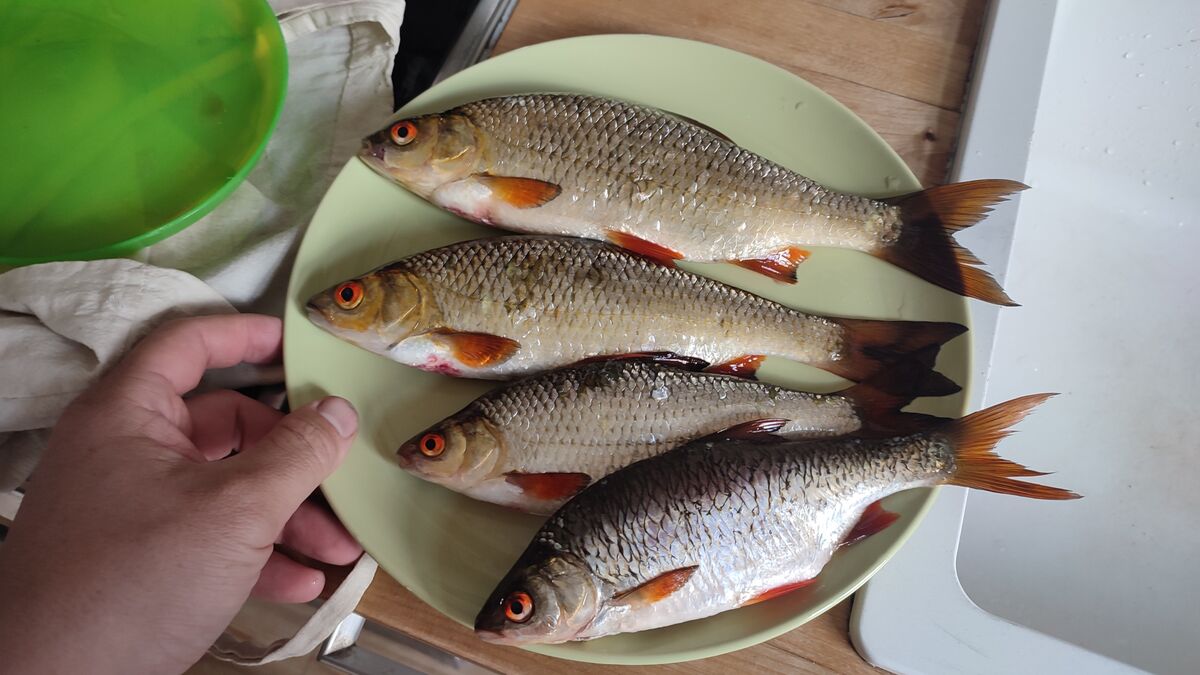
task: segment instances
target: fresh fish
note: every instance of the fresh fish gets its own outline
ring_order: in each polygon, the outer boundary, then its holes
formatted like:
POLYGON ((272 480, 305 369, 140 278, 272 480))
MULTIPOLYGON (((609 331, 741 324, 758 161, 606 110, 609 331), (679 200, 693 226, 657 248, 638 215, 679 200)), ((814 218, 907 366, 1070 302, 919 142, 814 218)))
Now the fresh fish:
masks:
POLYGON ((401 466, 420 477, 476 498, 534 513, 549 514, 584 487, 622 467, 718 432, 732 439, 765 429, 794 437, 824 437, 858 433, 897 435, 928 427, 943 418, 899 411, 912 400, 924 374, 900 366, 839 393, 809 394, 724 374, 697 371, 705 362, 676 365, 679 360, 623 359, 589 363, 536 375, 495 389, 403 444, 397 453, 401 466), (890 393, 908 389, 908 394, 890 393))
POLYGON ((602 98, 569 94, 529 94, 479 100, 441 113, 400 120, 365 139, 360 156, 372 169, 437 205, 475 221, 517 231, 604 239, 662 259, 731 262, 790 283, 809 246, 852 248, 877 256, 953 292, 999 304, 1014 304, 973 254, 955 243, 952 234, 981 220, 995 203, 1027 186, 1008 180, 981 180, 937 187, 888 199, 874 199, 837 192, 742 148, 703 125, 660 110, 602 98))
POLYGON ((895 519, 873 504, 892 493, 916 487, 950 484, 1039 499, 1078 499, 1074 492, 1015 479, 1043 474, 997 456, 992 449, 1010 427, 1050 395, 1041 394, 1015 399, 922 433, 891 439, 846 438, 802 441, 699 441, 619 470, 580 493, 550 518, 488 599, 476 619, 475 632, 486 640, 503 643, 554 643, 650 629, 705 617, 764 600, 812 582, 842 543, 871 533, 895 519))
MULTIPOLYGON (((966 330, 953 323, 834 319, 803 313, 733 287, 672 267, 667 267, 603 242, 563 237, 511 236, 465 242, 417 254, 319 292, 309 302, 311 320, 338 336, 367 349, 411 366, 456 376, 500 379, 547 370, 596 356, 665 351, 752 372, 764 356, 778 356, 813 365, 858 382, 890 365, 915 358, 931 364, 939 345, 966 330)), ((955 392, 958 387, 942 377, 943 391, 925 394, 955 392)))

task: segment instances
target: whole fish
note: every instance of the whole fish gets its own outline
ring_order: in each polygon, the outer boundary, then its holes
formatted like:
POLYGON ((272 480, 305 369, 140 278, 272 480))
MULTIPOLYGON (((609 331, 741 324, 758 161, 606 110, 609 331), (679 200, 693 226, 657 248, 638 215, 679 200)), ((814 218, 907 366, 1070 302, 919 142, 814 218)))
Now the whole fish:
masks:
POLYGON ((697 442, 621 469, 580 493, 549 519, 485 603, 475 622, 476 633, 486 640, 508 644, 561 642, 650 629, 701 618, 767 599, 812 582, 844 540, 876 531, 891 521, 885 518, 860 519, 878 499, 909 488, 950 484, 1039 499, 1074 499, 1075 493, 1014 478, 1045 475, 995 455, 993 447, 1028 411, 1050 395, 1019 398, 912 436, 882 439, 849 438, 778 442, 697 442))
POLYGON ((874 199, 834 191, 745 149, 701 124, 661 110, 604 98, 571 94, 529 94, 479 100, 440 113, 399 120, 365 139, 360 156, 372 169, 437 205, 474 221, 516 231, 605 239, 658 258, 732 262, 782 281, 794 282, 796 266, 809 254, 802 246, 846 247, 872 254, 953 292, 999 304, 1014 304, 973 254, 955 243, 952 234, 981 220, 995 203, 1027 186, 1009 180, 981 180, 937 187, 889 199, 874 199))
MULTIPOLYGON (((713 280, 660 264, 606 243, 566 237, 511 236, 469 241, 420 253, 336 285, 310 298, 309 315, 315 323, 341 338, 407 365, 456 376, 501 379, 568 365, 590 357, 638 352, 668 352, 698 358, 730 370, 753 371, 764 356, 777 356, 813 365, 858 382, 893 364, 914 358, 931 364, 939 345, 966 330, 955 323, 836 319, 807 314, 713 280)), ((941 377, 942 390, 925 394, 955 392, 958 386, 941 377)))
POLYGON ((728 375, 697 371, 704 363, 679 364, 646 359, 595 362, 535 375, 486 393, 455 414, 420 433, 401 446, 397 454, 402 467, 420 477, 481 500, 547 515, 584 487, 622 467, 718 432, 731 439, 767 429, 794 437, 824 437, 858 433, 898 435, 927 427, 943 418, 899 411, 913 399, 923 374, 901 366, 833 395, 805 393, 728 375), (891 393, 908 388, 909 394, 891 393))

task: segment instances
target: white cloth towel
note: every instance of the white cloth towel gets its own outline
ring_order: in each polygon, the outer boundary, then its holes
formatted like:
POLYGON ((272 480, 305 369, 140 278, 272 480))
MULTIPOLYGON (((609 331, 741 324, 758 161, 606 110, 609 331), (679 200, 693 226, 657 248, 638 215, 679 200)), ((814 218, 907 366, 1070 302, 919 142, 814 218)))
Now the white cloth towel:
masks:
MULTIPOLYGON (((209 215, 178 234, 135 254, 132 260, 51 263, 15 269, 0 276, 0 496, 22 483, 32 471, 46 436, 66 405, 150 329, 167 318, 242 310, 281 315, 291 261, 301 235, 332 179, 357 149, 360 139, 390 117, 392 107, 391 73, 405 7, 404 0, 271 0, 288 47, 289 81, 283 110, 277 127, 259 163, 240 187, 209 215)), ((309 652, 354 608, 374 575, 375 561, 364 555, 348 578, 294 639, 258 648, 223 637, 213 655, 251 666, 309 652)), ((11 519, 17 499, 0 500, 11 519)))

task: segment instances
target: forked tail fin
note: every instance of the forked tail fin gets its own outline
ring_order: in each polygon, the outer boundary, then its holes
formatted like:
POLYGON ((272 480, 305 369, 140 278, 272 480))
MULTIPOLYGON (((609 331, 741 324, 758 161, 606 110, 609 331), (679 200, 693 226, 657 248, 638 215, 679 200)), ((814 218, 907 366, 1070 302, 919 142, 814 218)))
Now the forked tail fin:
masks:
POLYGON ((992 206, 1029 186, 1012 180, 987 179, 945 185, 885 200, 900 209, 903 228, 899 241, 875 255, 930 282, 959 294, 996 304, 1010 306, 1017 306, 989 273, 975 266, 983 264, 975 255, 955 242, 952 234, 977 223, 992 210, 992 206))
POLYGON ((873 437, 898 436, 917 433, 953 420, 926 414, 904 412, 900 410, 918 397, 928 395, 927 391, 943 391, 940 387, 946 378, 932 371, 924 363, 914 360, 885 370, 877 375, 838 393, 851 401, 860 416, 862 427, 855 435, 873 437))
POLYGON ((1076 493, 1063 489, 1014 479, 1018 477, 1044 476, 1044 472, 1035 471, 1015 462, 1000 457, 993 451, 996 444, 1011 433, 1009 428, 1025 417, 1031 410, 1055 394, 1034 394, 1011 400, 977 412, 949 423, 940 431, 947 436, 955 452, 954 471, 946 482, 953 485, 1037 499, 1060 500, 1081 498, 1076 493))
POLYGON ((944 395, 960 391, 958 386, 940 374, 930 372, 941 345, 964 332, 966 328, 959 324, 947 322, 900 321, 852 319, 833 319, 844 328, 842 349, 837 359, 814 365, 852 381, 861 382, 888 368, 901 364, 915 362, 926 366, 926 374, 916 395, 944 395))

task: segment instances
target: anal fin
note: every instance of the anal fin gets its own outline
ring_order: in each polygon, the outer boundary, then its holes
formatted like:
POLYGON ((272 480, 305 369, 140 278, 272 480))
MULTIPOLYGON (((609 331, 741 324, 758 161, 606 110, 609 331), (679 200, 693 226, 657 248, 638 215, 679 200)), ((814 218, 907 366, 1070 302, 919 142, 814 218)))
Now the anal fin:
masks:
POLYGON ((884 509, 879 501, 874 501, 866 508, 858 521, 842 541, 839 547, 852 545, 885 529, 899 519, 899 514, 884 509))
POLYGON ((770 589, 759 594, 742 604, 741 607, 757 604, 786 594, 798 589, 810 586, 817 581, 817 576, 809 579, 789 583, 770 589))
POLYGON ((735 260, 729 261, 733 264, 769 277, 777 281, 794 285, 797 266, 811 255, 809 251, 793 246, 768 255, 762 258, 735 260))

